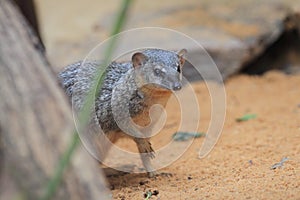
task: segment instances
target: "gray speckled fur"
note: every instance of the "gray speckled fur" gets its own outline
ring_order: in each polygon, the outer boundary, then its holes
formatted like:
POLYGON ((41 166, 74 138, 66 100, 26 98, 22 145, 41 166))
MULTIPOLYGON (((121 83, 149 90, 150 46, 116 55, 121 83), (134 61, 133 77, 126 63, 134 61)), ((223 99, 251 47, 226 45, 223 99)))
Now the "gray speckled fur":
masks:
MULTIPOLYGON (((115 122, 112 112, 111 102, 112 96, 112 91, 118 83, 123 82, 123 86, 126 87, 121 90, 119 95, 124 99, 130 99, 127 105, 116 105, 120 107, 120 111, 129 106, 129 110, 132 117, 143 110, 143 94, 139 90, 135 80, 134 79, 133 67, 131 62, 126 62, 122 63, 112 62, 108 67, 106 71, 106 75, 95 104, 97 119, 103 131, 106 132, 112 130, 117 130, 118 126, 115 122), (126 95, 131 97, 125 97, 126 95)), ((67 68, 59 74, 59 79, 68 96, 73 99, 73 104, 76 110, 80 110, 83 104, 84 98, 86 97, 87 93, 91 87, 92 81, 97 68, 101 63, 94 61, 86 61, 83 66, 81 61, 65 67, 67 68)), ((148 57, 147 63, 153 66, 158 65, 168 67, 171 71, 176 71, 179 63, 178 55, 174 52, 158 49, 148 49, 142 52, 148 57)), ((152 82, 149 79, 145 81, 152 82)))
MULTIPOLYGON (((106 136, 113 144, 119 138, 126 134, 136 142, 139 151, 144 165, 150 177, 155 174, 155 170, 151 164, 150 159, 154 157, 154 151, 151 146, 147 133, 142 133, 130 122, 131 118, 135 118, 140 123, 145 124, 149 118, 148 113, 151 106, 156 103, 161 103, 164 107, 171 93, 170 90, 177 90, 181 88, 181 68, 184 62, 183 55, 178 55, 174 52, 158 49, 146 49, 132 61, 122 63, 112 62, 107 68, 105 78, 95 102, 95 108, 92 114, 89 125, 89 131, 96 134, 100 126, 106 136), (134 62, 136 67, 132 67, 134 62)), ((85 99, 92 85, 95 73, 100 64, 94 61, 86 61, 85 63, 79 62, 67 66, 66 69, 59 74, 59 79, 68 96, 72 99, 73 106, 77 111, 82 108, 85 99)), ((110 146, 102 140, 104 139, 99 139, 95 141, 101 140, 98 146, 99 150, 100 159, 104 159, 110 146)), ((97 136, 101 137, 102 133, 97 136)))

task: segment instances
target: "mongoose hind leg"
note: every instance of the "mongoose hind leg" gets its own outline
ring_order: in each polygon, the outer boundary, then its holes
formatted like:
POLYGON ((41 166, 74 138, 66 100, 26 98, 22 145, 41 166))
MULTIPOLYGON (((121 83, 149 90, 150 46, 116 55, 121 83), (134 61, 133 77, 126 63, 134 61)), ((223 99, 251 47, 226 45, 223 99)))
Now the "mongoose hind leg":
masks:
POLYGON ((114 143, 116 143, 119 138, 120 138, 120 134, 119 132, 111 131, 112 132, 104 133, 106 134, 101 133, 97 136, 96 141, 97 145, 98 157, 101 163, 102 162, 103 162, 108 154, 109 151, 114 143))
POLYGON ((141 159, 145 168, 147 172, 149 177, 153 177, 157 174, 155 170, 152 165, 151 160, 151 159, 155 157, 155 153, 151 146, 151 144, 148 138, 134 138, 135 143, 136 142, 138 149, 140 153, 141 159))

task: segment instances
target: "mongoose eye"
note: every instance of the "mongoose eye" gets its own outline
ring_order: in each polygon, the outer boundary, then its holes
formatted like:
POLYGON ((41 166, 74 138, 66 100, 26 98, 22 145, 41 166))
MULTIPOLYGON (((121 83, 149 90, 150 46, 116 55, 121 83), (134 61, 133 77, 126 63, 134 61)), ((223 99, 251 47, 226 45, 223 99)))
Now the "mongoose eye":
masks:
POLYGON ((164 73, 161 69, 158 68, 154 69, 154 71, 155 75, 159 76, 163 76, 165 72, 164 73))

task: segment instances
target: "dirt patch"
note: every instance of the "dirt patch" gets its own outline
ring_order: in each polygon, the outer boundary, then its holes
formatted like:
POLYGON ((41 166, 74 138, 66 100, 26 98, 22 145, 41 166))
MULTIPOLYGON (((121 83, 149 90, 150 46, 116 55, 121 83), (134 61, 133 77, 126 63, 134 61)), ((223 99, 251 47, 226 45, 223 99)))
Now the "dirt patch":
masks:
MULTIPOLYGON (((171 165, 159 171, 164 173, 154 179, 148 179, 145 174, 123 174, 109 177, 114 199, 144 199, 146 194, 150 191, 158 191, 157 196, 152 195, 149 199, 256 199, 300 199, 300 95, 298 86, 300 85, 300 76, 288 76, 281 73, 272 71, 267 73, 260 77, 243 75, 239 75, 230 79, 226 84, 227 100, 227 114, 224 128, 219 141, 211 153, 205 159, 198 159, 198 153, 204 138, 198 138, 181 158, 171 165), (248 113, 256 114, 257 118, 237 123, 236 119, 248 113), (284 157, 288 158, 281 168, 272 169, 273 164, 280 162, 284 157)), ((204 83, 194 83, 201 107, 202 120, 198 132, 206 131, 210 118, 210 99, 204 83)), ((176 117, 171 117, 179 114, 175 109, 169 109, 171 125, 163 131, 171 133, 176 125, 176 117)), ((170 134, 165 134, 159 139, 154 138, 154 147, 160 147, 165 141, 170 139, 170 134)), ((127 140, 122 140, 119 145, 134 149, 127 140)))

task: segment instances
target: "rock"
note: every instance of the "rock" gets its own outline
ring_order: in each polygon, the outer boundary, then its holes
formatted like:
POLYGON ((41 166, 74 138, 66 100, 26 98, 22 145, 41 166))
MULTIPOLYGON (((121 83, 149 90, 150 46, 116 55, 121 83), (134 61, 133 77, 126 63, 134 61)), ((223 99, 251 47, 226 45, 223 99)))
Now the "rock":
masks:
MULTIPOLYGON (((298 14, 292 14, 296 10, 300 10, 300 1, 288 0, 284 1, 276 0, 270 4, 268 0, 256 1, 221 1, 189 0, 185 1, 173 0, 166 1, 134 2, 127 24, 126 29, 155 26, 174 29, 183 33, 194 39, 203 46, 214 60, 224 80, 232 75, 240 72, 249 73, 261 73, 270 68, 284 69, 289 73, 294 73, 294 66, 298 66, 298 63, 290 62, 290 58, 278 63, 270 62, 270 56, 261 56, 269 53, 270 48, 274 48, 275 55, 280 55, 284 45, 289 46, 289 41, 295 41, 293 28, 298 14), (278 42, 280 48, 276 50, 278 42)), ((44 1, 36 1, 42 14, 41 23, 45 37, 49 57, 59 69, 70 63, 84 58, 89 51, 96 45, 107 38, 120 2, 113 0, 103 5, 103 1, 91 0, 88 6, 84 0, 73 2, 59 2, 60 8, 54 17, 48 17, 47 13, 52 12, 44 1), (82 7, 84 7, 84 15, 82 15, 82 7)), ((211 72, 212 64, 206 60, 204 51, 195 48, 191 48, 173 39, 167 38, 159 34, 155 36, 150 33, 146 35, 136 35, 136 39, 149 40, 149 36, 155 39, 157 43, 164 44, 167 48, 174 49, 188 48, 190 57, 196 60, 194 64, 201 67, 209 79, 216 79, 215 75, 211 72)), ((186 67, 183 72, 189 80, 198 80, 202 78, 190 67, 186 67)), ((299 50, 292 47, 294 53, 287 53, 284 57, 298 57, 299 50)))
POLYGON ((257 53, 252 54, 242 65, 241 72, 252 74, 262 74, 270 69, 274 69, 281 70, 288 74, 292 74, 299 73, 300 69, 300 13, 289 13, 284 19, 278 29, 279 34, 273 34, 277 36, 272 38, 267 42, 262 41, 262 44, 257 44, 255 48, 260 48, 257 53))

